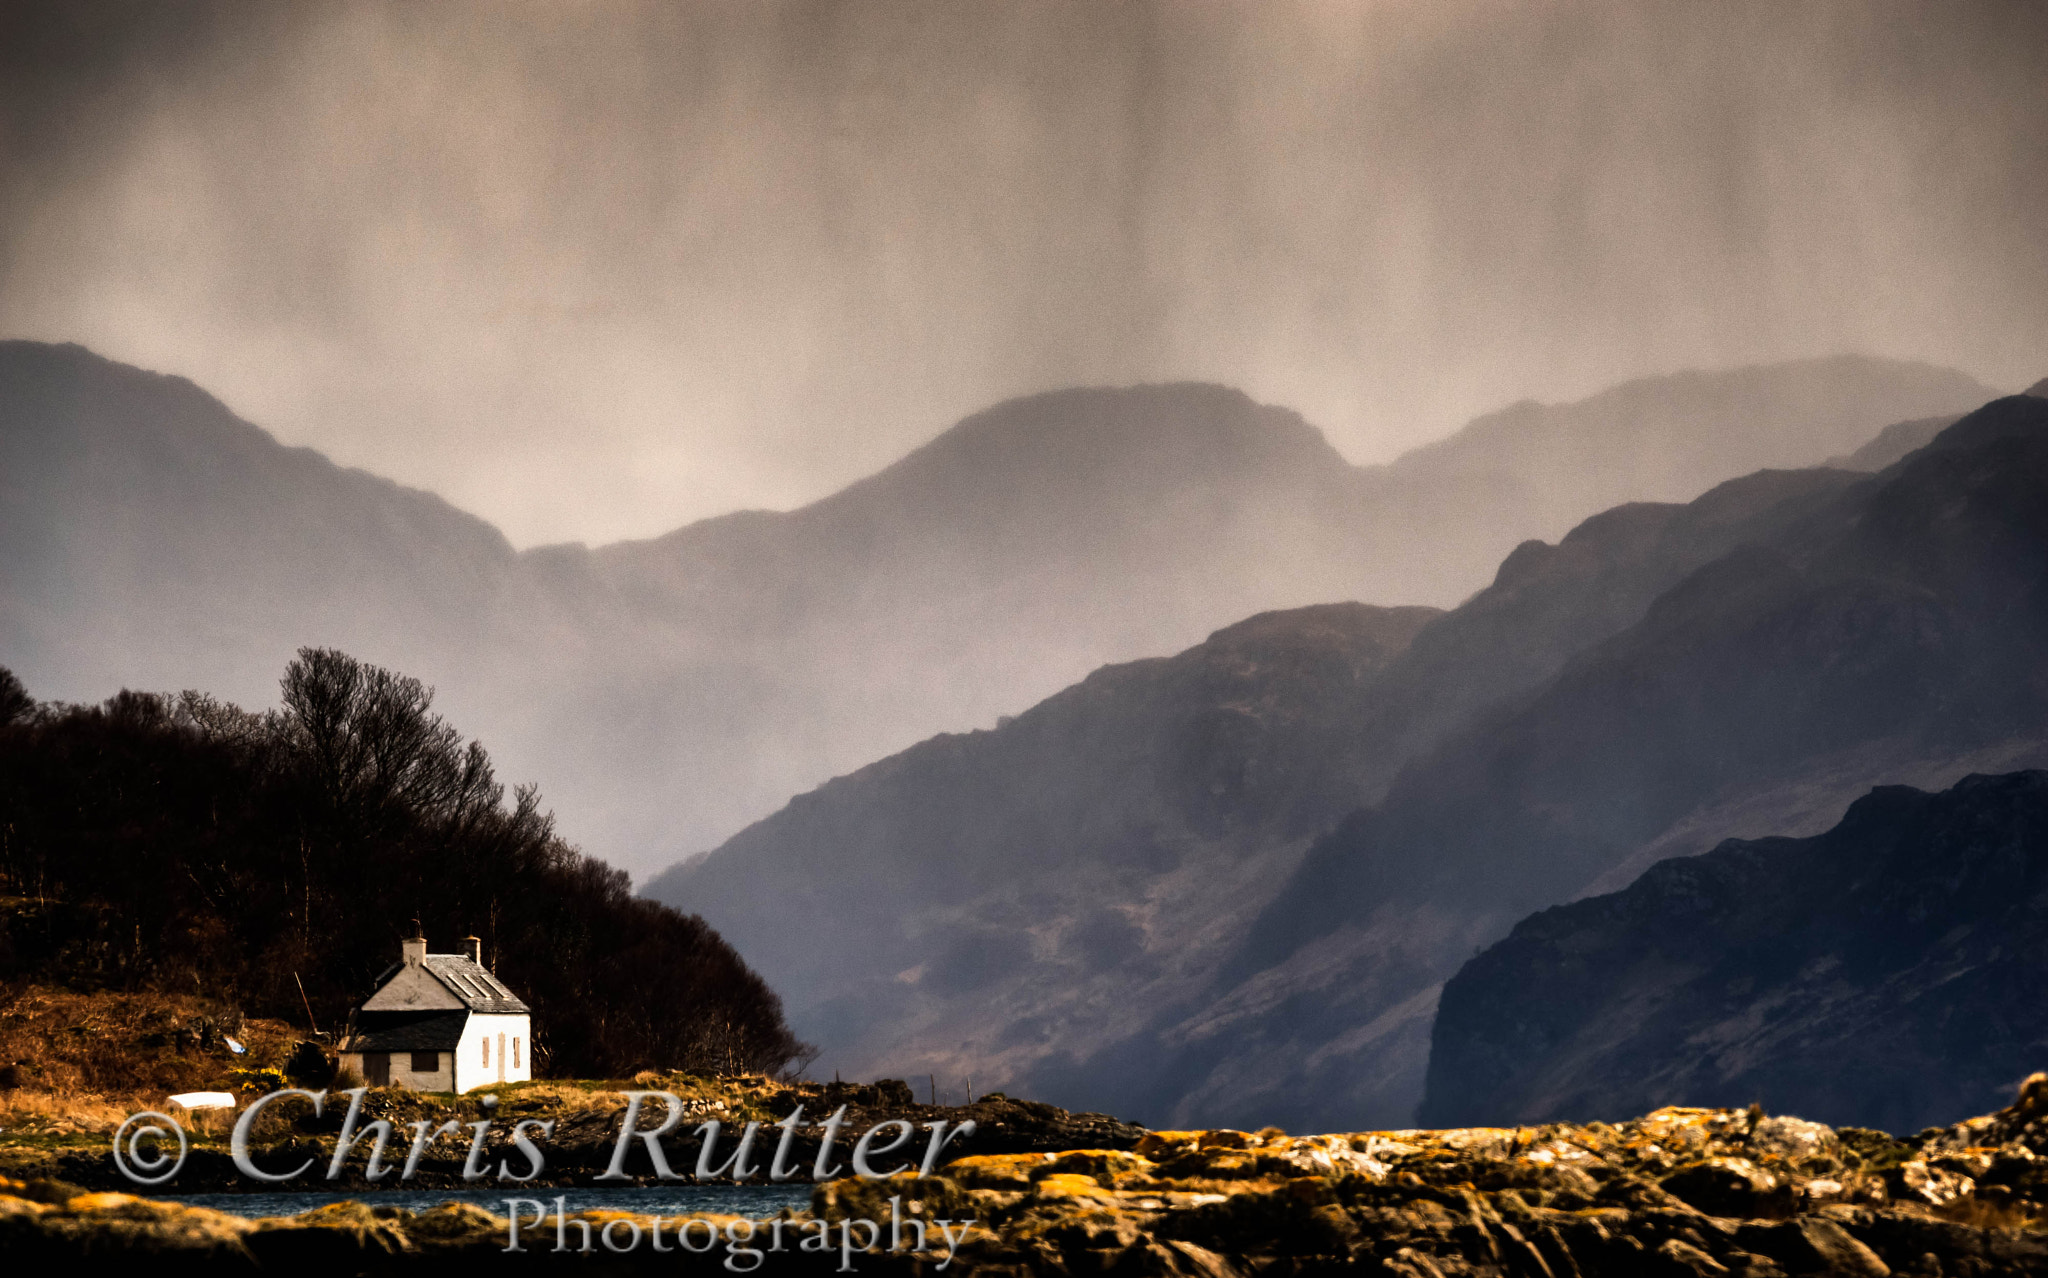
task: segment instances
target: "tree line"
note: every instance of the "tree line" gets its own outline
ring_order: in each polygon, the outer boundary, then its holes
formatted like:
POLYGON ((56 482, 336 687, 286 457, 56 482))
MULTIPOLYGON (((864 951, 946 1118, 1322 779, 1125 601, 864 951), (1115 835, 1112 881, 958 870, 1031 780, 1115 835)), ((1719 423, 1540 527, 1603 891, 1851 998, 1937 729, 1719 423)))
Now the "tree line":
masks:
POLYGON ((40 703, 0 667, 0 980, 195 993, 333 1034, 395 956, 417 918, 440 952, 472 933, 481 938, 487 964, 533 1007, 536 1064, 553 1076, 622 1077, 644 1068, 773 1073, 807 1054, 784 1023, 779 997, 702 918, 632 896, 628 874, 581 853, 561 838, 531 785, 505 792, 484 749, 433 712, 431 688, 331 649, 302 649, 284 673, 282 708, 256 714, 204 694, 123 691, 100 705, 40 703))

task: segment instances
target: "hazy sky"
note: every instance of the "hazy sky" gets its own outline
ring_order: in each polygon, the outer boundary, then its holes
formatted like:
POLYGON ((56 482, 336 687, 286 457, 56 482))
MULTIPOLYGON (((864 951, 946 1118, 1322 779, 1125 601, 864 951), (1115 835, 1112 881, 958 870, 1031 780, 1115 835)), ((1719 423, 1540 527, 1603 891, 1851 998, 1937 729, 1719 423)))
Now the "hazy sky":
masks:
POLYGON ((1191 378, 1223 381, 1302 411, 1356 461, 1383 460, 1514 398, 1575 398, 1630 375, 1849 350, 1926 358, 2014 389, 2048 372, 2048 4, 1634 4, 790 4, 282 5, 265 3, 8 6, 0 20, 0 335, 81 341, 110 356, 190 376, 287 441, 443 494, 526 543, 648 535, 736 506, 792 506, 873 470, 993 399, 1061 385, 1191 378))

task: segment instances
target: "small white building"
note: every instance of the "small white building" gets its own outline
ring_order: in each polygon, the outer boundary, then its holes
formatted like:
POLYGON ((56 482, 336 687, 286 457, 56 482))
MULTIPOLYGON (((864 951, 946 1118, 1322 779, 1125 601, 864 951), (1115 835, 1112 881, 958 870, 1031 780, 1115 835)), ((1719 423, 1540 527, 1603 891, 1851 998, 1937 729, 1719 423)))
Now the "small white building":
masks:
POLYGON ((531 1010, 481 964, 481 942, 474 936, 465 938, 463 954, 429 954, 416 922, 413 937, 402 941, 401 961, 378 976, 374 993, 358 1009, 340 1049, 341 1067, 353 1070, 372 1086, 401 1086, 419 1090, 458 1092, 531 1078, 531 1010))

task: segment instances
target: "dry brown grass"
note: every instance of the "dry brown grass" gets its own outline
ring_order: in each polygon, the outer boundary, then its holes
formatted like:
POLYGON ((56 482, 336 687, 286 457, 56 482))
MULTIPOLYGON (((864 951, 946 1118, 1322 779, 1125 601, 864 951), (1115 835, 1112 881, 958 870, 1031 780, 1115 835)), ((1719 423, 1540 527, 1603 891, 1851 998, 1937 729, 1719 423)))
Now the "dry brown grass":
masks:
MULTIPOLYGON (((81 993, 42 985, 0 990, 0 1146, 103 1139, 132 1114, 144 1109, 171 1112, 189 1132, 203 1140, 221 1140, 236 1119, 231 1111, 184 1112, 168 1105, 167 1096, 184 1091, 229 1091, 249 1095, 278 1084, 259 1085, 247 1075, 262 1067, 281 1065, 302 1033, 285 1022, 242 1019, 220 1004, 191 996, 115 992, 81 993), (244 1043, 247 1054, 234 1056, 217 1039, 223 1030, 244 1043), (208 1019, 216 1029, 211 1043, 196 1042, 195 1031, 208 1019)), ((733 1121, 777 1121, 797 1102, 783 1085, 758 1075, 713 1080, 687 1074, 644 1071, 631 1080, 539 1080, 496 1088, 507 1108, 499 1112, 571 1118, 584 1113, 613 1114, 626 1103, 622 1092, 636 1087, 674 1091, 692 1112, 733 1121)), ((379 1115, 397 1119, 475 1117, 481 1093, 459 1098, 380 1088, 375 1099, 379 1115)), ((294 1120, 290 1108, 264 1113, 256 1128, 259 1139, 283 1136, 294 1120)), ((337 1077, 330 1087, 360 1085, 361 1080, 337 1077)))
POLYGON ((1928 1209, 1927 1214, 1980 1229, 2025 1230, 2041 1230, 2046 1223, 2029 1209, 2029 1204, 1991 1201, 1981 1197, 1972 1196, 1940 1208, 1928 1209))
POLYGON ((17 1089, 0 1094, 0 1128, 12 1133, 41 1135, 110 1134, 131 1113, 146 1106, 136 1098, 120 1099, 17 1089))
POLYGON ((112 1103, 141 1099, 158 1108, 167 1094, 191 1090, 236 1090, 235 1069, 280 1064, 299 1034, 284 1022, 245 1019, 219 1004, 192 996, 118 992, 81 993, 44 986, 25 986, 0 992, 0 1115, 17 1106, 23 1115, 42 1112, 39 1097, 56 1098, 48 1104, 73 1104, 82 1113, 102 1100, 112 1103), (242 1041, 248 1050, 244 1056, 233 1055, 215 1036, 209 1044, 196 1041, 196 1031, 208 1021, 242 1041))

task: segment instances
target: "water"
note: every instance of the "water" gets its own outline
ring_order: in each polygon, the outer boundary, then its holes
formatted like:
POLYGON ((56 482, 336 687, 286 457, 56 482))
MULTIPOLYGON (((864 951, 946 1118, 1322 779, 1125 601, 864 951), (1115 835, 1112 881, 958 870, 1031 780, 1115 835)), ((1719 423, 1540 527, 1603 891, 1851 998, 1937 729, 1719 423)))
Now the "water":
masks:
POLYGON ((563 1198, 569 1214, 587 1210, 613 1210, 674 1217, 707 1214, 743 1215, 757 1220, 773 1216, 780 1210, 806 1208, 811 1200, 809 1183, 767 1186, 706 1185, 600 1188, 432 1190, 373 1190, 350 1193, 287 1192, 168 1195, 165 1199, 248 1218, 295 1215, 337 1202, 360 1201, 368 1205, 399 1207, 418 1212, 452 1201, 474 1204, 502 1217, 508 1213, 507 1198, 538 1199, 551 1214, 557 1197, 563 1198))

